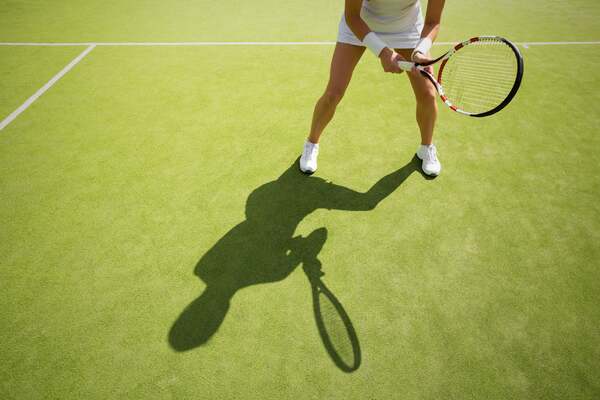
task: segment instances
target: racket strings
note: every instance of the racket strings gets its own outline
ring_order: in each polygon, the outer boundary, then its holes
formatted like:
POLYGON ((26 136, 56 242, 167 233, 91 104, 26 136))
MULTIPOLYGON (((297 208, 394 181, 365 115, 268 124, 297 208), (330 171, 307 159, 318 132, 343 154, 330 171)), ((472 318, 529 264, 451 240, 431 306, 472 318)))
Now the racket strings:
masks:
POLYGON ((494 109, 506 99, 514 85, 518 67, 518 61, 512 49, 506 44, 498 39, 490 38, 471 43, 457 51, 447 62, 442 73, 441 82, 446 96, 457 108, 470 113, 478 114, 494 109))

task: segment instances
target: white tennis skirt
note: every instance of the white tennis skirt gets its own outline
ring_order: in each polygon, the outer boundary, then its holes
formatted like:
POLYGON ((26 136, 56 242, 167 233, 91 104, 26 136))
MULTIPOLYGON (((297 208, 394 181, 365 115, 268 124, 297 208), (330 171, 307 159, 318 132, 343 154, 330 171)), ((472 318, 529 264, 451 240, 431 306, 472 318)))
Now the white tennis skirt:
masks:
MULTIPOLYGON (((411 27, 401 32, 375 32, 390 48, 399 49, 414 49, 418 43, 420 39, 421 32, 423 28, 423 23, 422 19, 418 19, 411 27)), ((345 17, 343 13, 339 24, 337 42, 366 47, 354 34, 346 23, 345 17)))

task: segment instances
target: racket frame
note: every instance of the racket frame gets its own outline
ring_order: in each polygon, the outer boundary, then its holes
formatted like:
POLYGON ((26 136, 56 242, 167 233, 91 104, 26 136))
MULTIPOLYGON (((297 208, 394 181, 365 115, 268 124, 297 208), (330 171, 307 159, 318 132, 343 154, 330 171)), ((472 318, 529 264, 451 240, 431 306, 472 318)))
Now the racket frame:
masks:
POLYGON ((401 61, 397 63, 402 70, 411 71, 414 67, 433 84, 441 99, 449 108, 458 113, 473 117, 483 117, 492 115, 498 112, 507 106, 516 94, 520 86, 522 79, 524 67, 523 58, 517 46, 505 38, 498 36, 480 36, 474 37, 457 44, 451 49, 444 54, 426 63, 416 63, 408 61, 401 61), (473 113, 465 111, 455 106, 445 94, 442 83, 442 74, 445 66, 449 58, 462 48, 472 43, 488 39, 492 39, 500 41, 507 45, 513 52, 517 61, 517 73, 511 90, 505 99, 498 105, 492 109, 481 113, 473 113), (442 61, 437 75, 437 79, 425 68, 442 61))

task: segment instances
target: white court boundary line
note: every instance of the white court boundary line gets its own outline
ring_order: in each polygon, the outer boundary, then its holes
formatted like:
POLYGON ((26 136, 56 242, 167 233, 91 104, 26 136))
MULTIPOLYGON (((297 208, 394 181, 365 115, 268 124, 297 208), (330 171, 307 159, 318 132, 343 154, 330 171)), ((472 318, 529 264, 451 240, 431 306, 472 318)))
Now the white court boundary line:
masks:
MULTIPOLYGON (((0 42, 0 46, 31 46, 50 47, 54 46, 58 47, 71 46, 87 46, 86 50, 74 59, 64 68, 12 113, 0 122, 0 132, 30 106, 59 80, 65 75, 97 46, 294 46, 333 45, 337 42, 327 41, 297 42, 285 42, 279 41, 277 42, 83 42, 79 43, 75 42, 54 43, 20 42, 0 42)), ((516 44, 522 46, 527 49, 531 46, 582 45, 600 45, 600 41, 558 41, 556 42, 517 42, 516 44)), ((437 42, 433 45, 453 45, 458 42, 437 42)))
MULTIPOLYGON (((0 42, 0 46, 304 46, 327 45, 333 45, 337 42, 332 41, 284 42, 286 41, 244 42, 225 42, 208 41, 204 42, 63 42, 58 42, 54 43, 50 42, 0 42)), ((578 45, 600 45, 600 41, 575 41, 533 42, 526 41, 515 43, 526 48, 530 46, 578 45)), ((453 45, 461 41, 453 42, 437 42, 433 45, 453 45)))
POLYGON ((85 51, 84 51, 74 59, 65 67, 36 92, 29 98, 18 108, 6 118, 0 122, 0 131, 4 129, 8 125, 22 113, 58 81, 65 75, 97 46, 92 44, 87 47, 85 51))

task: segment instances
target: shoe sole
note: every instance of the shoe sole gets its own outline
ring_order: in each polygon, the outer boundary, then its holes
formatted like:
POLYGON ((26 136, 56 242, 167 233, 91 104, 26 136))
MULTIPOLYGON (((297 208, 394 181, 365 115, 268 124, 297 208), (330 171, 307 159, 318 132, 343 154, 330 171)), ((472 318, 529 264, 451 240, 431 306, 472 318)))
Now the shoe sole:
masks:
POLYGON ((299 167, 300 172, 306 175, 311 175, 315 173, 317 171, 304 171, 300 168, 299 167))
MULTIPOLYGON (((434 178, 438 176, 439 176, 439 172, 438 174, 429 174, 424 171, 421 166, 421 169, 422 173, 426 175, 428 177, 434 178)), ((423 161, 424 160, 420 157, 419 157, 418 153, 415 153, 415 155, 419 160, 423 161)))
POLYGON ((317 170, 313 171, 306 171, 302 170, 302 167, 301 169, 300 165, 298 161, 298 168, 300 171, 302 173, 306 175, 310 175, 315 174, 313 173, 317 170))

